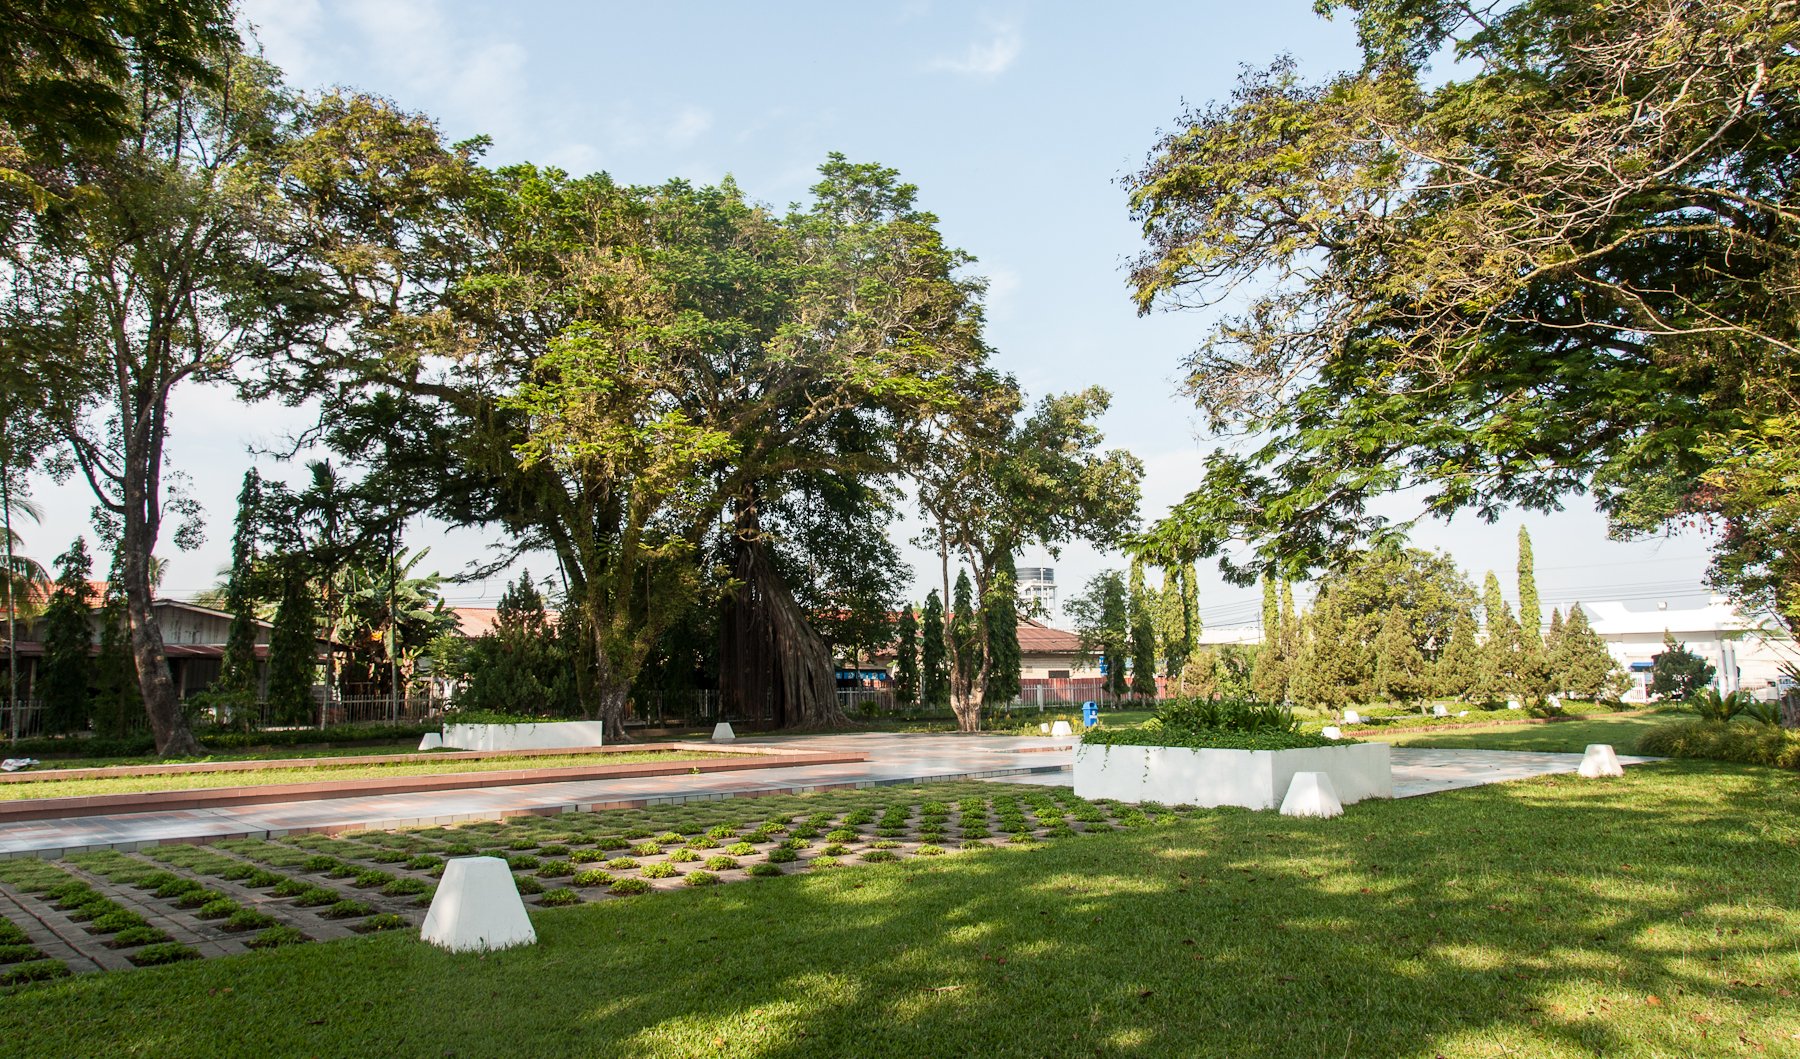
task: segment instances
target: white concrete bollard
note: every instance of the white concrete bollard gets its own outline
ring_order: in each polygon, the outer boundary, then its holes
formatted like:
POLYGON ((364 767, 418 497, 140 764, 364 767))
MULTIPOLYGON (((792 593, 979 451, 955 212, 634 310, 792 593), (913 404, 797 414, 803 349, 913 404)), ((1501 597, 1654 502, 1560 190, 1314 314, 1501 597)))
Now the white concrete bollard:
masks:
POLYGON ((1041 734, 1049 734, 1051 726, 1047 723, 1040 723, 1039 728, 1041 734))
POLYGON ((1358 710, 1347 709, 1343 711, 1342 723, 1347 724, 1358 724, 1362 723, 1362 719, 1358 710))
POLYGON ((736 739, 735 734, 730 724, 722 721, 715 725, 711 738, 712 741, 728 741, 736 739))
POLYGON ((1282 815, 1301 817, 1314 817, 1329 818, 1342 815, 1344 810, 1327 772, 1295 772, 1279 810, 1282 815))
POLYGON ((443 748, 443 739, 441 733, 433 732, 431 733, 426 733, 422 738, 418 748, 421 752, 443 748))
POLYGON ((1072 736, 1073 732, 1072 728, 1069 722, 1064 720, 1056 720, 1051 728, 1051 735, 1054 737, 1065 737, 1072 736))
POLYGON ((420 932, 422 940, 454 952, 489 951, 536 943, 536 936, 506 860, 494 857, 464 857, 449 860, 420 932))
POLYGON ((1507 709, 1512 710, 1518 710, 1523 708, 1521 703, 1515 699, 1509 699, 1507 703, 1507 709))
POLYGON ((1587 778, 1596 778, 1619 777, 1624 775, 1623 767, 1619 761, 1613 746, 1606 744, 1591 744, 1586 747, 1583 759, 1578 771, 1580 776, 1587 778))
POLYGON ((1435 717, 1446 717, 1450 715, 1446 706, 1442 704, 1434 704, 1432 708, 1432 715, 1435 717))
POLYGON ((1340 728, 1336 726, 1327 726, 1321 729, 1321 733, 1322 737, 1333 740, 1338 740, 1342 738, 1342 733, 1340 728))

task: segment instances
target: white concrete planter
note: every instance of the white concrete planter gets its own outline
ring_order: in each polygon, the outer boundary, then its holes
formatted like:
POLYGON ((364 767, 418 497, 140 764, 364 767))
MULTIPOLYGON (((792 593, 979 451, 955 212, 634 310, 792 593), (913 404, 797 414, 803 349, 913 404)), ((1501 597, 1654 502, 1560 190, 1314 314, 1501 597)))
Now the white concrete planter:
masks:
POLYGON ((1260 809, 1277 808, 1283 801, 1295 772, 1326 772, 1342 805, 1373 797, 1392 798, 1390 747, 1384 743, 1359 743, 1339 746, 1271 751, 1226 749, 1080 744, 1075 751, 1074 790, 1079 797, 1134 802, 1151 801, 1207 807, 1229 805, 1260 809))
POLYGON ((603 721, 573 721, 511 724, 448 724, 444 725, 442 745, 459 749, 489 751, 502 750, 598 747, 602 745, 603 721))

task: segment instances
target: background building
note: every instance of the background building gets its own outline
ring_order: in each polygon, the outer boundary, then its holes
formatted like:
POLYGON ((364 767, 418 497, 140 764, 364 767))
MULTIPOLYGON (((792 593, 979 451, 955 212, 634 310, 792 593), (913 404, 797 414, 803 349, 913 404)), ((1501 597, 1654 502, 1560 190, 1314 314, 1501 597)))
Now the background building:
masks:
POLYGON ((1057 602, 1054 568, 1044 566, 1020 566, 1016 568, 1017 582, 1017 597, 1020 613, 1046 618, 1054 614, 1057 602))
POLYGON ((1742 689, 1771 695, 1783 676, 1783 666, 1800 660, 1794 640, 1768 626, 1747 618, 1722 597, 1715 596, 1704 608, 1629 610, 1623 602, 1605 602, 1582 605, 1595 632, 1606 642, 1634 683, 1625 697, 1634 702, 1646 698, 1654 656, 1664 650, 1665 636, 1671 636, 1717 668, 1713 686, 1723 694, 1742 689))

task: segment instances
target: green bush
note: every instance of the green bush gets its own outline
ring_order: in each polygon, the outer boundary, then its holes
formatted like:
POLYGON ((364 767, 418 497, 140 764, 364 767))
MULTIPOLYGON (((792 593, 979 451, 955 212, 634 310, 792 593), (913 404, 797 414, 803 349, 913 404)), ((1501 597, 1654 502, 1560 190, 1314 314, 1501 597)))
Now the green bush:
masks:
POLYGON ((141 967, 155 966, 200 958, 200 953, 190 946, 175 942, 161 942, 146 946, 127 958, 134 964, 141 967))
POLYGON ((1729 722, 1756 701, 1749 693, 1741 690, 1722 695, 1715 689, 1709 687, 1696 690, 1688 701, 1688 706, 1704 721, 1729 722))
POLYGON ((1328 739, 1320 735, 1303 733, 1296 730, 1267 729, 1259 730, 1176 728, 1159 725, 1154 720, 1135 727, 1090 729, 1081 739, 1085 745, 1145 746, 1255 750, 1278 750, 1345 745, 1354 741, 1328 739))
POLYGON ((929 844, 925 844, 918 847, 915 852, 917 856, 938 856, 943 855, 945 851, 940 846, 929 844))
POLYGON ((685 878, 685 884, 691 887, 705 886, 718 884, 720 880, 717 875, 709 871, 698 870, 688 874, 685 878))
POLYGON ((777 864, 796 861, 799 855, 794 849, 781 847, 769 851, 767 858, 768 862, 777 864))
POLYGON ((706 859, 705 866, 707 870, 715 872, 735 869, 739 867, 738 861, 734 857, 723 855, 716 855, 706 859))
POLYGON ((673 865, 665 862, 645 866, 641 872, 642 877, 653 879, 675 878, 681 874, 673 865))
POLYGON ((0 969, 0 986, 10 986, 28 982, 43 981, 67 976, 71 973, 61 961, 46 959, 14 964, 0 969))
POLYGON ((1637 747, 1639 753, 1655 756, 1707 759, 1800 770, 1800 733, 1762 724, 1733 723, 1711 720, 1699 720, 1672 723, 1653 728, 1640 737, 1637 747))
POLYGON ((652 888, 646 881, 633 877, 619 879, 612 883, 609 892, 614 894, 627 896, 648 893, 652 888))
POLYGON ((515 875, 514 880, 520 895, 532 895, 541 893, 545 890, 542 882, 530 876, 515 875))
POLYGON ((877 849, 864 852, 861 858, 863 862, 872 863, 891 862, 899 859, 897 854, 890 850, 877 849))
POLYGON ((775 863, 760 862, 750 866, 747 870, 748 875, 761 877, 772 876, 779 876, 785 874, 775 863))
POLYGON ((582 903, 582 898, 575 890, 568 888, 555 888, 544 892, 539 899, 540 906, 562 906, 573 905, 582 903))
POLYGON ((615 881, 615 876, 608 872, 600 869, 590 869, 576 873, 571 881, 577 886, 588 887, 608 886, 615 881))
POLYGON ((309 937, 298 929, 290 926, 275 926, 266 929, 245 943, 247 947, 258 949, 274 948, 310 941, 309 937))

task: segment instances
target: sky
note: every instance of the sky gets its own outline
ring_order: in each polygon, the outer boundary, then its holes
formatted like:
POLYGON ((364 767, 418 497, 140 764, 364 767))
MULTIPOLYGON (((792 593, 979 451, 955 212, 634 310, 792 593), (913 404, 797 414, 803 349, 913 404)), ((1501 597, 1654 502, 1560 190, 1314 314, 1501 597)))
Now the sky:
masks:
MULTIPOLYGON (((1187 313, 1136 314, 1122 265, 1140 246, 1120 183, 1185 107, 1226 96, 1240 71, 1291 53, 1304 75, 1321 77, 1357 62, 1352 26, 1315 17, 1309 0, 1143 6, 1060 3, 553 3, 540 0, 247 0, 243 11, 266 55, 300 89, 354 88, 434 116, 450 138, 491 137, 490 164, 532 161, 582 173, 604 170, 625 183, 715 182, 729 174, 754 198, 779 207, 803 199, 828 151, 897 168, 989 282, 987 336, 999 366, 1017 376, 1030 399, 1098 384, 1112 392, 1106 445, 1130 449, 1145 462, 1143 517, 1153 520, 1198 483, 1203 457, 1215 447, 1176 388, 1183 356, 1201 339, 1206 319, 1187 313)), ((1701 601, 1706 540, 1692 533, 1627 543, 1608 541, 1604 520, 1579 496, 1561 513, 1421 524, 1414 543, 1448 551, 1476 581, 1493 568, 1512 598, 1516 531, 1530 528, 1545 605, 1618 598, 1645 607, 1701 601)), ((241 405, 226 391, 190 387, 175 397, 170 456, 207 512, 207 543, 188 554, 165 544, 164 594, 182 597, 215 585, 228 561, 233 501, 246 466, 297 482, 299 473, 262 454, 308 424, 303 410, 241 405)), ((88 528, 92 499, 79 483, 39 482, 44 521, 22 529, 30 554, 48 558, 88 528)), ((425 565, 451 575, 486 557, 498 533, 413 522, 406 543, 433 549, 425 565)), ((1260 592, 1228 585, 1202 565, 1201 616, 1213 628, 1256 623, 1260 592)), ((1034 548, 1018 561, 1055 566, 1063 599, 1122 558, 1073 544, 1054 557, 1034 548)), ((452 603, 493 604, 505 577, 448 586, 452 603)), ((934 583, 935 559, 910 548, 916 600, 934 583)), ((1398 518, 1417 514, 1399 497, 1383 509, 1398 518)))

